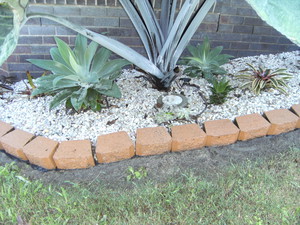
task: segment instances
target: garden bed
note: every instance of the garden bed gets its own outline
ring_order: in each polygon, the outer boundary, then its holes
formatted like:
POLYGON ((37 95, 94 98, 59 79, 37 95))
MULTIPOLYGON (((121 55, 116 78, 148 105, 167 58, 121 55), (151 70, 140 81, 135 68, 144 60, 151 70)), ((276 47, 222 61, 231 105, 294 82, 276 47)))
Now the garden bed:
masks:
POLYGON ((201 126, 206 120, 227 119, 232 120, 238 116, 254 113, 261 113, 265 111, 282 108, 288 108, 294 104, 300 104, 300 51, 296 51, 272 55, 264 55, 234 59, 222 67, 227 70, 229 75, 225 75, 234 89, 229 94, 227 101, 221 105, 208 104, 206 110, 200 114, 206 107, 205 102, 201 96, 208 100, 211 92, 210 85, 205 79, 191 78, 190 84, 199 85, 199 89, 190 85, 183 85, 179 78, 172 84, 171 93, 180 93, 187 97, 189 104, 185 108, 156 107, 157 99, 165 92, 160 92, 152 88, 150 83, 140 76, 144 74, 133 69, 124 70, 117 82, 122 92, 122 99, 109 99, 109 108, 104 108, 99 112, 88 111, 77 113, 66 110, 63 105, 49 111, 49 103, 52 97, 48 96, 29 99, 28 95, 19 94, 27 89, 23 81, 13 84, 14 92, 6 92, 0 100, 0 120, 11 124, 15 127, 34 134, 45 136, 57 141, 90 139, 94 145, 98 136, 119 131, 126 131, 134 141, 136 129, 145 127, 170 126, 197 122, 201 126), (255 67, 260 66, 274 70, 280 68, 286 68, 288 73, 292 74, 293 78, 288 81, 286 90, 288 95, 283 94, 273 88, 256 95, 249 90, 240 88, 244 81, 237 78, 239 71, 247 67, 246 63, 252 63, 255 67))

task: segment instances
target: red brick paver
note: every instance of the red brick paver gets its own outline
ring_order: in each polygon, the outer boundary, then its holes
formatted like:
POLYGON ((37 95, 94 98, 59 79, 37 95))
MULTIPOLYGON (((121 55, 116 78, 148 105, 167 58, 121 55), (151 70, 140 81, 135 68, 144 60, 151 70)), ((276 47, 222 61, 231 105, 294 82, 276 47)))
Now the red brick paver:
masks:
POLYGON ((23 147, 23 151, 26 156, 30 162, 31 163, 47 169, 55 169, 56 165, 53 159, 53 156, 59 144, 59 142, 40 136, 38 136, 32 141, 27 144, 23 147))
POLYGON ((271 125, 270 123, 259 114, 257 113, 253 113, 255 114, 251 114, 243 116, 236 117, 236 121, 240 131, 238 139, 243 141, 263 136, 267 135, 269 129, 271 125))
POLYGON ((236 142, 240 131, 229 119, 224 119, 220 120, 206 121, 204 124, 205 131, 207 135, 207 140, 206 145, 209 146, 227 145, 236 142))
POLYGON ((27 158, 22 149, 26 144, 34 138, 34 135, 30 133, 26 132, 22 130, 16 129, 9 133, 8 133, 0 138, 0 141, 3 147, 6 152, 23 160, 27 160, 27 158))
MULTIPOLYGON (((6 134, 14 129, 14 127, 7 123, 0 121, 0 138, 6 134)), ((2 144, 1 143, 0 141, 0 150, 4 149, 3 148, 2 144)))
POLYGON ((196 124, 187 124, 185 125, 174 126, 171 128, 172 140, 172 151, 182 151, 187 150, 198 149, 206 145, 206 138, 207 136, 205 132, 196 124))
POLYGON ((54 155, 53 158, 58 169, 73 169, 86 168, 91 167, 95 165, 91 149, 91 144, 90 140, 75 140, 73 141, 65 141, 61 142, 54 155))
POLYGON ((171 151, 171 148, 172 140, 170 135, 164 127, 152 127, 148 128, 142 128, 137 130, 136 143, 136 155, 142 155, 140 156, 151 155, 160 154, 171 151))
POLYGON ((100 136, 97 138, 96 151, 97 158, 99 163, 107 163, 114 162, 126 159, 133 157, 135 153, 134 146, 132 141, 126 132, 123 131, 100 136))
POLYGON ((269 121, 271 124, 271 126, 268 132, 268 135, 275 135, 293 130, 296 128, 296 125, 299 119, 300 118, 287 109, 276 109, 278 110, 273 110, 265 112, 264 113, 266 117, 269 121))
POLYGON ((296 104, 292 106, 291 109, 299 118, 297 124, 296 123, 296 128, 300 128, 300 104, 296 104))

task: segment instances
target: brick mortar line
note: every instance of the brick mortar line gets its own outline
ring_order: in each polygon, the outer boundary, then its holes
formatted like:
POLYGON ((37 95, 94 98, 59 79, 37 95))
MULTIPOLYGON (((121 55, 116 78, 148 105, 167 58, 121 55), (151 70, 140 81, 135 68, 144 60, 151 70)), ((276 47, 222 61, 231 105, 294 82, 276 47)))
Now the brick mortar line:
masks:
POLYGON ((136 155, 142 156, 162 154, 168 152, 172 152, 199 149, 209 146, 221 146, 234 143, 239 140, 243 141, 268 135, 275 135, 291 131, 300 128, 300 104, 295 104, 289 109, 277 109, 264 112, 261 114, 255 113, 237 117, 232 121, 228 119, 214 120, 203 122, 203 129, 201 129, 199 124, 190 124, 180 125, 172 127, 170 132, 164 127, 139 128, 136 132, 136 140, 135 145, 125 130, 98 136, 94 152, 90 140, 75 140, 59 142, 40 136, 36 136, 30 133, 15 128, 7 123, 0 121, 0 149, 2 149, 7 153, 35 165, 48 169, 80 169, 95 166, 96 163, 107 163, 119 161, 131 158, 136 155))

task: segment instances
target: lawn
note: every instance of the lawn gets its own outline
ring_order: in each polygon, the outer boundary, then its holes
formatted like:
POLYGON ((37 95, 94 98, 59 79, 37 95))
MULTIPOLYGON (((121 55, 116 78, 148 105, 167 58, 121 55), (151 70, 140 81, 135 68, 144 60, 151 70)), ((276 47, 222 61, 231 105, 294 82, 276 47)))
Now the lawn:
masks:
POLYGON ((101 186, 96 183, 89 185, 66 182, 63 186, 45 183, 24 177, 19 173, 19 168, 12 164, 0 167, 0 224, 17 224, 17 217, 31 224, 144 224, 260 224, 300 224, 300 148, 291 148, 283 154, 278 154, 268 158, 237 164, 230 165, 220 173, 203 177, 196 176, 188 171, 180 177, 164 183, 152 182, 146 175, 138 177, 130 176, 129 181, 124 176, 124 182, 128 182, 133 185, 126 185, 126 190, 121 187, 111 188, 101 186))

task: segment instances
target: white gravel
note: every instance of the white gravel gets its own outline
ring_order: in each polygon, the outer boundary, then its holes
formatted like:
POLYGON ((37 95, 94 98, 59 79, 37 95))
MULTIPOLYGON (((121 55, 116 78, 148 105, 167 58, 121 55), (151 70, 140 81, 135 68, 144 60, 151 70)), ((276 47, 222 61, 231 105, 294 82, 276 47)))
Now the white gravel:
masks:
MULTIPOLYGON (((15 127, 38 135, 42 135, 58 141, 90 139, 94 145, 98 136, 104 134, 120 131, 127 131, 134 141, 136 129, 146 127, 153 127, 162 125, 169 126, 193 122, 195 122, 195 117, 203 110, 205 106, 203 101, 195 87, 185 86, 181 88, 177 85, 179 81, 173 83, 172 91, 176 93, 183 93, 187 98, 189 103, 187 108, 176 109, 166 108, 155 108, 156 101, 163 93, 151 88, 150 84, 142 78, 135 78, 143 74, 133 70, 124 70, 121 76, 117 81, 123 95, 121 99, 109 99, 110 108, 104 109, 100 112, 86 111, 86 112, 71 114, 62 106, 49 111, 49 103, 52 97, 49 96, 30 99, 25 95, 17 94, 21 91, 26 89, 24 82, 19 82, 12 86, 15 91, 6 93, 0 98, 0 120, 11 124, 15 127), (166 121, 175 115, 176 117, 185 119, 166 121)), ((283 108, 288 108, 294 104, 300 104, 300 51, 289 52, 273 55, 263 55, 251 57, 238 58, 231 61, 223 67, 228 71, 227 78, 235 89, 230 93, 227 102, 222 105, 209 105, 205 112, 201 114, 197 121, 201 126, 204 121, 227 118, 233 120, 235 117, 252 113, 261 113, 268 110, 283 108), (287 72, 293 74, 293 78, 288 81, 287 95, 281 94, 279 91, 272 89, 263 92, 257 96, 247 89, 243 90, 239 88, 243 82, 235 77, 239 71, 247 68, 246 63, 250 63, 256 66, 261 66, 272 69, 287 68, 287 72)), ((200 86, 200 92, 208 99, 211 92, 208 83, 205 79, 192 79, 190 83, 195 84, 200 86)))

